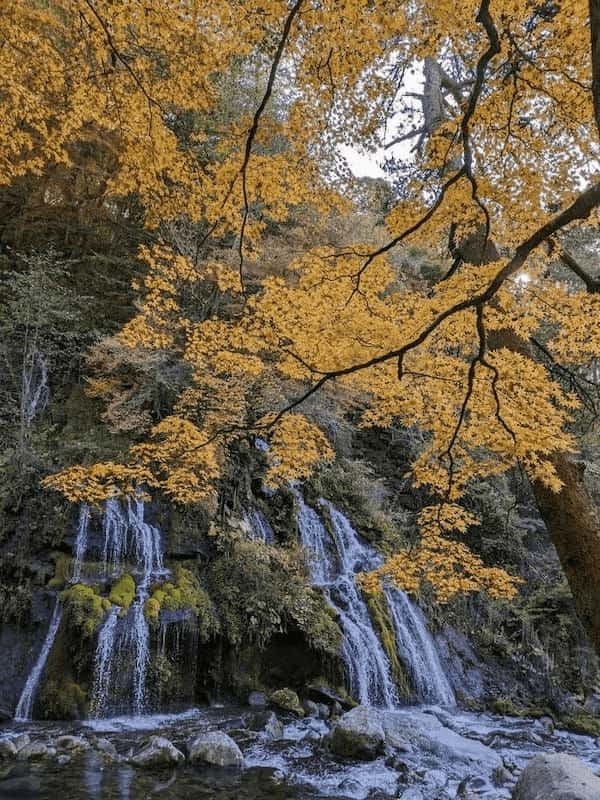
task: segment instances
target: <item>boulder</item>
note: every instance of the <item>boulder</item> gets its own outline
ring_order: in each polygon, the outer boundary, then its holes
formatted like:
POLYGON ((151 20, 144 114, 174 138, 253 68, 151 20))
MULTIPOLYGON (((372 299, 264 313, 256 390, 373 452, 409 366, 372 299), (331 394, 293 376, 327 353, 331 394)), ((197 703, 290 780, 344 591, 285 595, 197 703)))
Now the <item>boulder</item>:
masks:
POLYGON ((252 707, 266 707, 267 703, 267 698, 265 693, 257 691, 251 691, 248 697, 248 705, 252 707))
POLYGON ((17 749, 13 740, 11 737, 2 737, 0 740, 0 760, 8 758, 14 758, 17 754, 17 749))
POLYGON ((328 686, 320 684, 313 684, 307 687, 307 692, 309 699, 313 700, 318 703, 324 703, 330 706, 336 703, 340 705, 344 710, 348 710, 352 708, 354 704, 350 702, 348 697, 344 697, 338 692, 328 686))
POLYGON ((86 739, 81 736, 69 735, 64 735, 57 738, 56 745, 60 749, 75 752, 82 752, 90 749, 90 745, 86 739))
POLYGON ((31 740, 28 734, 22 733, 12 737, 12 740, 17 750, 18 751, 26 745, 30 744, 31 740))
POLYGON ((304 717, 304 709, 303 709, 298 696, 296 692, 288 688, 284 688, 275 691, 269 696, 269 700, 274 706, 293 713, 300 717, 304 717))
POLYGON ((159 736, 152 736, 144 747, 130 759, 131 763, 137 766, 147 768, 156 768, 173 766, 184 761, 185 757, 183 753, 175 747, 169 739, 159 736))
POLYGON ((527 765, 523 771, 516 785, 512 796, 513 800, 598 800, 600 796, 600 779, 585 765, 576 757, 565 754, 554 753, 535 756, 527 765))
POLYGON ((222 767, 242 768, 244 763, 243 755, 235 741, 222 731, 215 731, 201 734, 189 740, 187 746, 189 758, 193 763, 202 762, 222 767))
POLYGON ((282 723, 272 711, 264 711, 256 713, 252 716, 248 723, 248 729, 255 731, 264 731, 268 739, 274 740, 282 738, 284 731, 284 727, 282 723))
POLYGON ((318 703, 307 699, 302 702, 302 707, 306 715, 316 717, 320 716, 318 703))
POLYGON ((385 735, 379 713, 373 709, 363 706, 359 706, 344 714, 335 723, 328 738, 330 749, 337 755, 349 758, 357 758, 363 760, 371 760, 377 757, 383 750, 385 735))
POLYGON ((42 742, 31 742, 18 750, 17 758, 24 761, 41 760, 54 756, 56 754, 56 750, 42 742))
POLYGON ((464 737, 444 725, 434 715, 411 708, 410 712, 394 711, 385 711, 381 713, 386 746, 396 749, 402 749, 408 743, 418 750, 437 756, 447 761, 475 766, 479 772, 491 773, 503 763, 500 757, 494 750, 478 741, 464 737))
POLYGON ((102 737, 98 737, 93 740, 93 744, 95 748, 105 759, 112 760, 117 760, 119 757, 116 748, 112 742, 106 738, 102 737))

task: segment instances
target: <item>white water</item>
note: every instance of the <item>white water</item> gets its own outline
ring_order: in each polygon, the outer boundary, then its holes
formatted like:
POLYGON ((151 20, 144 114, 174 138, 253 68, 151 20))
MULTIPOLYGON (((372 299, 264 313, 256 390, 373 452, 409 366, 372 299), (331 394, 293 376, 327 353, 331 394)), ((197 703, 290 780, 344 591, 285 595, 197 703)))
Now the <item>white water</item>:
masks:
POLYGON ((114 605, 99 632, 95 656, 94 671, 94 678, 91 702, 92 713, 96 716, 100 716, 107 711, 106 706, 110 684, 111 673, 110 665, 115 649, 115 641, 120 607, 114 605))
POLYGON ((427 628, 423 612, 408 597, 404 592, 392 587, 386 587, 384 591, 395 629, 397 647, 400 658, 408 670, 419 702, 447 706, 455 706, 456 700, 453 691, 444 672, 433 640, 427 628))
POLYGON ((383 707, 394 707, 398 701, 389 661, 376 633, 366 604, 355 584, 356 572, 372 567, 377 556, 366 543, 362 542, 346 517, 329 503, 321 501, 330 515, 335 541, 331 543, 331 538, 320 516, 305 503, 299 491, 294 490, 298 506, 298 527, 302 543, 311 553, 310 563, 313 582, 326 589, 330 602, 338 613, 343 635, 342 654, 347 670, 350 691, 362 704, 383 707))
POLYGON ((51 619, 49 628, 41 650, 35 663, 33 668, 28 677, 16 708, 15 715, 15 720, 20 721, 26 721, 31 720, 33 705, 40 679, 53 644, 62 618, 62 606, 57 599, 51 619))
POLYGON ((275 536, 272 528, 264 515, 259 509, 253 508, 250 512, 248 520, 252 531, 252 538, 261 542, 272 545, 275 541, 275 536))
POLYGON ((86 503, 82 503, 80 509, 77 532, 74 548, 74 556, 72 582, 75 583, 79 582, 81 578, 81 570, 87 549, 88 543, 88 536, 90 517, 90 511, 89 507, 86 503))

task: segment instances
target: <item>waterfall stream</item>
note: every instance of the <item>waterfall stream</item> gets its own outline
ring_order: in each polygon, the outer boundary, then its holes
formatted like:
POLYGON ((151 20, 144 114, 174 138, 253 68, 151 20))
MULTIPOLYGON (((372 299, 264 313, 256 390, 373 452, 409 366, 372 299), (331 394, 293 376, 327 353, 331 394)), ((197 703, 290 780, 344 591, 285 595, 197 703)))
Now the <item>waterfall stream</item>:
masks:
POLYGON ((398 651, 401 658, 408 670, 419 702, 451 706, 456 704, 454 693, 444 672, 433 640, 427 628, 423 613, 409 598, 404 592, 392 587, 386 587, 384 591, 394 626, 398 651))
POLYGON ((33 706, 39 682, 59 628, 62 616, 62 604, 57 599, 50 622, 49 628, 37 659, 27 679, 16 708, 15 715, 15 720, 20 721, 27 721, 31 719, 32 715, 33 706))
MULTIPOLYGON (((398 704, 397 691, 391 675, 390 663, 374 628, 367 606, 355 582, 355 574, 376 568, 383 561, 374 548, 361 539, 347 517, 328 501, 320 500, 320 504, 331 521, 331 536, 319 514, 306 504, 300 490, 293 488, 297 504, 297 519, 301 542, 310 553, 309 562, 313 584, 324 588, 329 601, 338 613, 343 635, 342 654, 346 667, 351 693, 363 704, 384 707, 392 707, 398 704)), ((385 595, 394 627, 398 653, 409 673, 419 702, 455 706, 454 694, 445 675, 433 640, 427 628, 422 612, 402 591, 386 586, 385 595)))
POLYGON ((350 691, 362 704, 390 708, 397 705, 398 699, 389 661, 376 633, 367 607, 355 582, 355 574, 372 566, 376 557, 373 550, 360 540, 347 518, 325 500, 321 502, 330 515, 335 542, 333 547, 327 529, 318 514, 305 503, 299 491, 294 490, 298 506, 298 525, 302 544, 310 551, 311 557, 310 563, 313 583, 324 588, 331 604, 338 613, 343 635, 342 654, 347 670, 350 691))

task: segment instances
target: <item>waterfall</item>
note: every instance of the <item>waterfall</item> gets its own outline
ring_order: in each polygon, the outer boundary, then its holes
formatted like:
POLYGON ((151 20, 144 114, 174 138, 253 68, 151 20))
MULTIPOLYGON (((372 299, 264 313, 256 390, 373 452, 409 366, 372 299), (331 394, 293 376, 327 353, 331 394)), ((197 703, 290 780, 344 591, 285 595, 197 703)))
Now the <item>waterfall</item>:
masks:
POLYGON ((91 709, 95 715, 100 716, 107 711, 106 706, 110 688, 111 670, 111 661, 114 655, 116 634, 120 607, 113 606, 107 618, 99 632, 95 656, 94 671, 94 680, 91 701, 91 709))
POLYGON ((82 503, 80 509, 78 524, 77 534, 74 546, 74 556, 72 582, 75 583, 79 582, 81 578, 81 570, 87 549, 88 543, 88 535, 90 516, 90 511, 89 507, 86 503, 82 503))
POLYGON ((99 633, 95 659, 92 701, 92 712, 98 716, 109 712, 112 706, 111 698, 119 697, 119 706, 127 706, 136 716, 144 713, 147 707, 146 677, 150 660, 150 629, 145 614, 145 603, 149 596, 150 583, 154 579, 166 577, 168 572, 164 567, 160 531, 145 520, 145 503, 140 497, 128 499, 125 504, 113 499, 106 501, 103 518, 103 544, 102 549, 103 575, 114 578, 123 573, 128 562, 132 563, 134 573, 138 576, 135 597, 125 616, 121 617, 119 607, 113 607, 99 633))
POLYGON ((250 512, 248 521, 250 525, 252 533, 252 538, 261 542, 272 545, 275 541, 275 536, 272 528, 264 515, 259 509, 253 508, 250 512))
POLYGON ((15 715, 15 720, 20 721, 27 721, 31 719, 33 705, 39 682, 52 647, 62 618, 62 606, 57 599, 50 622, 49 628, 41 650, 35 663, 28 677, 16 708, 15 715))
POLYGON ((342 656, 346 665, 351 693, 363 704, 384 707, 392 707, 397 704, 397 696, 389 661, 376 633, 366 604, 355 584, 355 574, 372 566, 378 558, 374 550, 361 540, 347 518, 325 500, 320 502, 329 511, 335 541, 331 543, 331 538, 320 516, 305 503, 299 491, 295 489, 294 493, 298 504, 298 528, 303 546, 310 551, 310 564, 313 583, 324 588, 331 604, 338 613, 343 636, 342 656))
POLYGON ((434 642, 427 628, 423 613, 409 598, 403 591, 387 586, 384 591, 394 625, 398 652, 409 672, 419 702, 452 706, 456 704, 455 696, 442 667, 434 642))

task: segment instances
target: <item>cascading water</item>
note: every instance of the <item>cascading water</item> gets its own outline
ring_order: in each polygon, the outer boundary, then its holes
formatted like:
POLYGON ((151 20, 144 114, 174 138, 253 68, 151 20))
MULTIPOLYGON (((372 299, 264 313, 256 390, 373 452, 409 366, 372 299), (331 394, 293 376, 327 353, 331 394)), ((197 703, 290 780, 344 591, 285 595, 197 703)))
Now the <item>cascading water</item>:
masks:
POLYGON ((365 602, 355 584, 355 573, 372 567, 377 559, 376 553, 361 540, 347 518, 326 501, 321 501, 330 514, 336 547, 331 546, 331 539, 323 522, 317 513, 307 505, 298 490, 294 490, 298 506, 298 526, 302 543, 311 553, 311 571, 313 583, 324 588, 331 604, 338 613, 343 634, 342 656, 346 665, 351 692, 362 704, 383 707, 394 707, 398 699, 389 661, 375 631, 365 602))
POLYGON ((452 706, 456 704, 454 693, 443 670, 434 642, 427 628, 423 613, 409 598, 404 592, 392 587, 386 587, 384 591, 394 626, 398 652, 401 659, 408 669, 419 702, 452 706))
POLYGON ((106 706, 111 675, 110 664, 114 654, 116 634, 120 607, 113 606, 106 620, 99 631, 94 664, 94 680, 91 701, 92 713, 96 716, 102 716, 107 710, 106 706))
POLYGON ((72 582, 74 583, 79 582, 81 578, 81 571, 88 544, 88 540, 90 516, 90 511, 89 506, 85 503, 81 503, 78 523, 77 534, 74 546, 74 552, 72 582))
POLYGON ((62 606, 57 599, 51 619, 48 631, 40 652, 32 670, 29 675, 17 705, 15 713, 15 720, 20 721, 27 721, 31 719, 34 702, 39 682, 59 628, 62 616, 62 606))
POLYGON ((145 711, 147 703, 146 680, 150 657, 150 629, 144 611, 151 580, 167 576, 167 572, 164 568, 159 530, 145 521, 145 504, 141 498, 128 499, 125 507, 117 500, 106 501, 103 521, 102 571, 106 577, 115 577, 124 571, 124 565, 129 561, 134 562, 133 570, 139 575, 134 601, 123 618, 119 616, 120 609, 113 607, 99 634, 95 660, 92 705, 93 713, 99 717, 112 709, 111 697, 118 697, 119 710, 129 710, 137 716, 145 711))
POLYGON ((264 515, 259 509, 254 508, 250 511, 248 520, 251 527, 252 534, 252 538, 258 541, 261 541, 266 544, 273 544, 275 541, 275 536, 272 528, 264 515))

